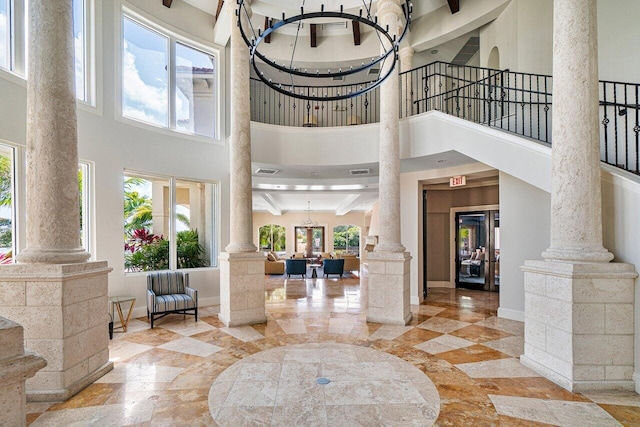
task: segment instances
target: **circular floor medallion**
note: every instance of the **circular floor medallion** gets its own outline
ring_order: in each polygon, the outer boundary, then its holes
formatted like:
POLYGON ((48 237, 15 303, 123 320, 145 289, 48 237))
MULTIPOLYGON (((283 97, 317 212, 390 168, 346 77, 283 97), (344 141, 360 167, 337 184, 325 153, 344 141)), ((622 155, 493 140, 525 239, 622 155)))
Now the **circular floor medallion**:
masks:
POLYGON ((221 373, 211 387, 209 394, 209 409, 214 420, 221 426, 259 425, 286 426, 349 426, 356 425, 379 426, 387 425, 430 426, 434 424, 440 409, 440 399, 434 383, 421 371, 409 363, 395 356, 368 348, 338 343, 314 343, 286 346, 259 352, 236 363, 221 373), (330 381, 322 386, 316 381, 323 378, 330 381))

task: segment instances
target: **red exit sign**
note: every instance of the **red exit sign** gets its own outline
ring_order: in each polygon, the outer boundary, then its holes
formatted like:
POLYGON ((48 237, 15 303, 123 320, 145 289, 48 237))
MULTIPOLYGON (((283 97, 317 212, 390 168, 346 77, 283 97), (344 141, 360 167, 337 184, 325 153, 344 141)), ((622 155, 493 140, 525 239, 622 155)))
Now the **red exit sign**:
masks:
POLYGON ((462 186, 466 185, 466 176, 456 176, 451 178, 450 179, 450 187, 455 187, 462 186))

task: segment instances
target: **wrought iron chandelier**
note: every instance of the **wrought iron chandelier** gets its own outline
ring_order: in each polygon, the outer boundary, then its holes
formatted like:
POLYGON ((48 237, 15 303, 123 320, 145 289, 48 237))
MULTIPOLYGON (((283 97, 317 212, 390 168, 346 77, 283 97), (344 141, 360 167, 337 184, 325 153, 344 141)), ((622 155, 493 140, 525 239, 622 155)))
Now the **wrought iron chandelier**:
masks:
POLYGON ((402 0, 403 20, 402 30, 399 37, 390 35, 388 25, 385 29, 379 25, 377 16, 372 16, 372 0, 362 0, 363 6, 356 15, 345 11, 342 4, 338 12, 326 10, 322 3, 319 11, 305 11, 305 0, 301 1, 300 14, 288 17, 282 12, 282 19, 275 22, 270 18, 264 31, 252 25, 249 12, 247 11, 246 0, 236 0, 238 6, 236 10, 237 24, 244 40, 250 50, 250 62, 256 74, 267 86, 280 93, 299 99, 310 101, 333 101, 347 99, 361 95, 374 89, 390 76, 397 64, 399 45, 407 34, 411 21, 412 5, 410 0, 402 0), (381 47, 381 54, 370 61, 365 61, 359 66, 350 66, 344 69, 311 70, 294 67, 295 52, 302 23, 316 18, 337 18, 342 20, 362 23, 375 31, 381 47), (281 64, 261 53, 259 49, 264 40, 289 23, 297 25, 290 62, 281 64), (380 72, 377 78, 356 85, 356 89, 349 89, 329 95, 321 90, 321 85, 302 85, 294 83, 294 76, 311 79, 316 82, 330 80, 360 73, 365 73, 380 65, 380 72), (275 82, 264 74, 268 71, 287 73, 287 81, 275 82), (243 26, 243 14, 246 18, 249 28, 243 26), (306 90, 309 86, 317 87, 314 91, 306 90), (390 61, 390 65, 386 66, 386 61, 390 61))

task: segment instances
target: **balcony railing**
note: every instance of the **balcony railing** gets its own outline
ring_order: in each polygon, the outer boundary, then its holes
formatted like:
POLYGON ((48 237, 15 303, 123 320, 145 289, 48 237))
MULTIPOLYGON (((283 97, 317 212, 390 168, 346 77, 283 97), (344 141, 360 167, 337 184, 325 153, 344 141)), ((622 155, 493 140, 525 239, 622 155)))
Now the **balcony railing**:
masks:
MULTIPOLYGON (((400 74, 400 118, 407 117, 434 110, 439 111, 480 124, 504 130, 544 143, 551 143, 552 115, 552 80, 550 76, 436 62, 400 74)), ((251 80, 252 121, 287 126, 323 127, 375 123, 379 121, 379 90, 349 100, 319 102, 298 100, 272 90, 258 80, 251 80)), ((640 175, 639 147, 640 143, 640 84, 600 81, 600 114, 601 158, 603 162, 640 175)), ((308 87, 304 89, 310 93, 325 93, 329 96, 344 91, 354 90, 356 84, 327 87, 308 87)))

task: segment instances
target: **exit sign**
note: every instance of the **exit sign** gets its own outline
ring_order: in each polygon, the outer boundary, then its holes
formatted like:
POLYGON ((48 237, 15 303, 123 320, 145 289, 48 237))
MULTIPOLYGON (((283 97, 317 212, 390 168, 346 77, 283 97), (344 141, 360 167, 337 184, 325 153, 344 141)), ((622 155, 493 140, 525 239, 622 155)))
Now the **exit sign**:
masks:
POLYGON ((466 176, 456 176, 451 178, 450 179, 450 187, 455 187, 462 186, 466 185, 466 176))

